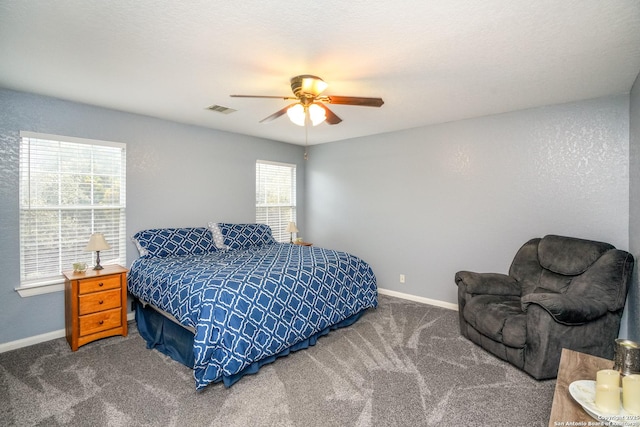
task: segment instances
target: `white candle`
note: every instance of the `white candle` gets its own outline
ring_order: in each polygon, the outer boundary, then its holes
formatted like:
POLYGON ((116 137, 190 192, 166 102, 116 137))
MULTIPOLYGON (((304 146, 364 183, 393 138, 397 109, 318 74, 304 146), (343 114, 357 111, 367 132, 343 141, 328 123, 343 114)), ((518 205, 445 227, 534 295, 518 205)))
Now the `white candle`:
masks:
POLYGON ((620 372, 616 370, 610 369, 604 369, 606 370, 601 370, 597 372, 596 385, 607 385, 613 387, 620 387, 620 372))
POLYGON ((635 415, 640 415, 640 375, 638 374, 624 376, 622 380, 623 395, 622 399, 624 409, 629 413, 635 415))
POLYGON ((596 385, 596 394, 595 403, 599 410, 606 414, 618 414, 620 411, 620 387, 613 387, 609 385, 596 385))
POLYGON ((596 396, 595 403, 599 410, 607 414, 618 414, 620 410, 620 371, 608 369, 597 371, 596 384, 596 396))

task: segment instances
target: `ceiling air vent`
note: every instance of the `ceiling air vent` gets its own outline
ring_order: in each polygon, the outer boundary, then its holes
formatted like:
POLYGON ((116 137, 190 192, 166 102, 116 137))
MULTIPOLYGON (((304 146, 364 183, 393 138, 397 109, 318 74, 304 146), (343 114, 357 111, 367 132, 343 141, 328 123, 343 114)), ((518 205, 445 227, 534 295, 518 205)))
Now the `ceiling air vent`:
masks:
POLYGON ((208 107, 206 109, 217 112, 224 114, 229 114, 237 111, 237 110, 219 105, 212 105, 208 107))

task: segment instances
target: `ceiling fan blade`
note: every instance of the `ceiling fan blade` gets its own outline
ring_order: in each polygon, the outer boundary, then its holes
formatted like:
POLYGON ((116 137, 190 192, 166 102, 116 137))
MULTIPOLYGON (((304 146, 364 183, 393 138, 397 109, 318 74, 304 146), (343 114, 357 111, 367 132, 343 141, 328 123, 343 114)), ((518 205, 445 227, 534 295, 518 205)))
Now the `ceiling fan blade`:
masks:
POLYGON ((363 106, 378 107, 382 106, 385 102, 380 98, 360 97, 338 96, 330 95, 321 97, 323 102, 324 101, 331 104, 350 105, 363 106))
POLYGON ((290 107, 296 104, 297 103, 294 103, 287 106, 267 117, 261 120, 260 123, 266 123, 274 120, 280 117, 285 114, 290 107))
POLYGON ((334 125, 339 123, 343 120, 334 113, 326 106, 325 105, 320 103, 316 103, 316 105, 317 105, 324 109, 326 114, 326 120, 325 118, 326 123, 330 125, 334 125))
POLYGON ((271 96, 251 95, 230 95, 230 97, 249 98, 265 98, 282 99, 286 100, 297 99, 297 98, 289 96, 271 96))

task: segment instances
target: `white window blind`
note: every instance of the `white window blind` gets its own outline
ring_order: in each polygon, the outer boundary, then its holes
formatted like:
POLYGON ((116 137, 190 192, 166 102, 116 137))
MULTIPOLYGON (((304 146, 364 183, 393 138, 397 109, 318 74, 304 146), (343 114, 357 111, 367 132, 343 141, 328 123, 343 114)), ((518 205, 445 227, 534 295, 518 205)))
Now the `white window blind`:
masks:
POLYGON ((277 163, 258 160, 256 164, 256 222, 267 224, 272 228, 274 238, 280 242, 289 242, 290 234, 285 231, 287 226, 290 221, 296 222, 296 166, 292 164, 277 163))
POLYGON ((102 232, 112 249, 100 252, 101 264, 126 263, 125 197, 126 193, 126 148, 125 144, 25 132, 21 132, 20 155, 20 236, 21 288, 60 283, 62 270, 71 270, 74 262, 84 261, 90 266, 95 265, 95 252, 84 252, 91 233, 102 232))

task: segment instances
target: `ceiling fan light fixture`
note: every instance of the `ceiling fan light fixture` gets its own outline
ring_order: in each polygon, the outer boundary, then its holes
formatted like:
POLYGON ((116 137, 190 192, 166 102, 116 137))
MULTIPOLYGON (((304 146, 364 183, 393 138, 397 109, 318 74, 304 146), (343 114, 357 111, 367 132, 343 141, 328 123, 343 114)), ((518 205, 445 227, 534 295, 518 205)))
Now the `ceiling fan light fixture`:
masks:
POLYGON ((302 76, 301 87, 301 92, 305 94, 311 94, 316 96, 323 92, 328 86, 328 84, 318 77, 308 75, 310 76, 302 76))
POLYGON ((325 121, 326 117, 326 112, 323 108, 316 104, 311 104, 308 108, 309 115, 313 126, 316 126, 321 123, 325 121))
POLYGON ((300 104, 296 104, 287 109, 287 114, 290 120, 295 124, 299 126, 305 126, 305 121, 306 115, 304 107, 300 104))
POLYGON ((302 104, 296 104, 287 109, 287 114, 290 120, 295 124, 299 126, 305 126, 307 113, 313 126, 320 124, 326 120, 326 111, 320 106, 316 104, 312 104, 305 108, 302 104))

